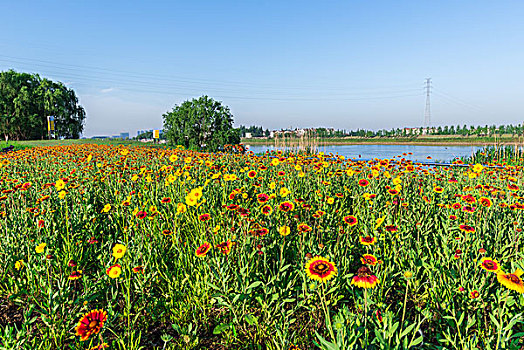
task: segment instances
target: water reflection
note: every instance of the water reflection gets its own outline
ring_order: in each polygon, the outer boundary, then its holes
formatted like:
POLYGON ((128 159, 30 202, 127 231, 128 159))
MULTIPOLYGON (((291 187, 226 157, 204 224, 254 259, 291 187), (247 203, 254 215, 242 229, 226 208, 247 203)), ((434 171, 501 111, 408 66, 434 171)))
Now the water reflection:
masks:
MULTIPOLYGON (((419 162, 425 162, 429 161, 440 162, 447 162, 457 158, 470 156, 478 150, 485 148, 482 146, 427 146, 405 145, 332 145, 330 146, 322 146, 318 147, 318 151, 327 154, 331 153, 335 155, 337 154, 349 158, 366 160, 376 158, 384 159, 403 158, 419 162)), ((284 149, 271 146, 260 146, 250 146, 249 150, 255 153, 262 153, 271 150, 284 149)))

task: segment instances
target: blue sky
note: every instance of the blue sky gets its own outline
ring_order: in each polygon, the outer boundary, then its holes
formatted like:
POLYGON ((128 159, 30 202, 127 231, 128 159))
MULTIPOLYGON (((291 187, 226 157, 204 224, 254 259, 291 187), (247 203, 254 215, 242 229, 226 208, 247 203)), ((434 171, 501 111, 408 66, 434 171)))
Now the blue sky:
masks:
POLYGON ((425 78, 431 77, 433 82, 431 101, 433 125, 522 123, 524 119, 522 108, 524 72, 524 1, 518 1, 249 1, 139 1, 1 1, 0 6, 0 70, 12 69, 31 72, 65 83, 75 90, 87 113, 84 136, 110 134, 162 127, 162 115, 185 100, 206 94, 229 106, 235 117, 235 125, 255 124, 270 128, 329 126, 344 129, 374 129, 423 125, 425 98, 423 87, 425 78))

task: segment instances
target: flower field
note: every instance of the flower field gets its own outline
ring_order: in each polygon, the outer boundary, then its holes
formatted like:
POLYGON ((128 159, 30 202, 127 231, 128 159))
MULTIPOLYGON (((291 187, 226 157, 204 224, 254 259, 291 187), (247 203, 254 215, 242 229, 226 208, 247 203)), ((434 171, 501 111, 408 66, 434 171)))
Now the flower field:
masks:
POLYGON ((75 145, 26 149, 1 156, 0 245, 0 349, 304 349, 524 349, 524 261, 523 238, 524 181, 522 167, 491 159, 498 166, 429 167, 405 161, 401 155, 394 160, 357 161, 319 154, 311 157, 273 153, 266 156, 199 153, 181 150, 101 145, 75 145))

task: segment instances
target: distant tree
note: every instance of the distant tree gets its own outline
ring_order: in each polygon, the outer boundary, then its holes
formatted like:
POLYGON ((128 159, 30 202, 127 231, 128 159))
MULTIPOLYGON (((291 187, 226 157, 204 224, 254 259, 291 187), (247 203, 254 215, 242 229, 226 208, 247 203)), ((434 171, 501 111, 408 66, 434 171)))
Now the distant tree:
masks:
POLYGON ((163 115, 166 138, 171 144, 182 145, 187 148, 192 149, 204 149, 210 151, 215 151, 227 144, 238 144, 240 141, 240 132, 233 128, 233 116, 227 106, 222 105, 222 103, 206 96, 188 101, 183 102, 180 106, 176 106, 169 112, 163 115))
POLYGON ((0 132, 4 137, 19 140, 46 138, 48 134, 47 125, 47 116, 55 116, 55 135, 60 138, 80 138, 86 116, 84 109, 79 105, 76 93, 61 83, 42 78, 36 74, 20 73, 11 70, 0 73, 0 132))

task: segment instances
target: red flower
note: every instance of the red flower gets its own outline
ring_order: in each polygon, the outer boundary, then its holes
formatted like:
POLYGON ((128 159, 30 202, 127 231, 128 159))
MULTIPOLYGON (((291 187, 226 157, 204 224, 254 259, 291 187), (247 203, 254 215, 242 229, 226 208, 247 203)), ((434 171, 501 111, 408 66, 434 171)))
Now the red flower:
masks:
POLYGON ((359 186, 364 187, 368 185, 369 183, 369 181, 365 179, 362 179, 358 181, 359 186))
POLYGON ((82 276, 82 271, 80 270, 76 271, 73 271, 68 278, 70 280, 76 280, 81 278, 82 276))
POLYGON ((83 341, 87 340, 90 336, 94 334, 98 334, 103 327, 104 323, 107 319, 107 312, 102 310, 92 310, 87 313, 83 315, 78 324, 75 328, 75 335, 80 336, 80 340, 83 341))
POLYGON ((136 217, 140 219, 144 219, 147 215, 148 214, 144 211, 139 211, 138 213, 137 211, 136 217))
POLYGON ((351 215, 350 215, 343 218, 344 222, 346 222, 349 226, 353 226, 357 224, 358 223, 358 219, 355 217, 351 215))
POLYGON ((43 228, 45 225, 45 224, 44 220, 39 220, 38 222, 38 226, 39 228, 43 228))
POLYGON ((224 255, 228 255, 229 254, 231 250, 232 242, 229 240, 225 241, 227 242, 223 242, 217 245, 216 248, 220 249, 221 251, 224 255))
POLYGON ((201 246, 196 249, 195 253, 197 257, 203 257, 207 254, 211 247, 211 246, 208 242, 204 242, 201 246))
POLYGON ((260 204, 266 203, 269 199, 269 196, 267 194, 263 193, 257 195, 257 199, 260 204))
POLYGON ((302 223, 297 225, 297 229, 299 233, 306 233, 311 231, 312 229, 309 225, 302 223))
POLYGON ((273 210, 272 210, 271 206, 267 205, 264 205, 261 210, 264 215, 269 215, 271 214, 273 210))
POLYGON ((160 201, 165 204, 165 203, 169 203, 171 202, 171 198, 165 197, 160 201))
POLYGON ((135 273, 143 273, 144 269, 144 266, 137 266, 135 267, 131 270, 135 273))
POLYGON ((208 221, 210 218, 210 214, 206 213, 204 214, 203 214, 199 216, 199 220, 205 222, 203 221, 208 221))
POLYGON ((358 275, 353 276, 351 283, 352 284, 356 285, 357 287, 366 289, 369 288, 373 288, 379 283, 379 279, 374 274, 373 276, 371 271, 368 267, 364 266, 360 268, 359 267, 357 274, 358 275))
POLYGON ((459 226, 459 229, 462 231, 467 233, 471 232, 475 232, 475 228, 471 226, 463 224, 459 226))
POLYGON ((284 202, 279 205, 279 209, 284 212, 288 212, 293 210, 294 208, 294 204, 286 201, 287 202, 284 202))
POLYGON ((385 228, 386 231, 391 232, 397 232, 398 230, 398 228, 394 225, 386 225, 385 228))

